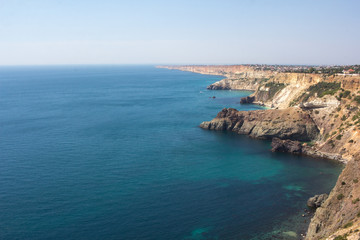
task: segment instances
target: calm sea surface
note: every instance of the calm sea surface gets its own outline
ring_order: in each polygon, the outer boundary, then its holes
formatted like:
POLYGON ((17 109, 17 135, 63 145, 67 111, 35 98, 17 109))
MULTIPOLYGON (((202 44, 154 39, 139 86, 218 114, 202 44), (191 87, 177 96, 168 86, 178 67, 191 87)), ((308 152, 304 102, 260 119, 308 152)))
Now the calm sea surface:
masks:
POLYGON ((294 239, 290 235, 303 233, 309 218, 301 218, 307 198, 313 195, 330 191, 341 169, 340 165, 323 160, 269 152, 271 143, 229 133, 202 130, 197 126, 203 121, 212 119, 223 107, 232 107, 242 110, 261 109, 254 105, 240 106, 239 99, 250 92, 205 90, 207 85, 221 79, 217 76, 210 76, 173 70, 159 69, 149 66, 61 66, 55 67, 0 67, 0 239, 144 239, 163 240, 238 239, 294 239))

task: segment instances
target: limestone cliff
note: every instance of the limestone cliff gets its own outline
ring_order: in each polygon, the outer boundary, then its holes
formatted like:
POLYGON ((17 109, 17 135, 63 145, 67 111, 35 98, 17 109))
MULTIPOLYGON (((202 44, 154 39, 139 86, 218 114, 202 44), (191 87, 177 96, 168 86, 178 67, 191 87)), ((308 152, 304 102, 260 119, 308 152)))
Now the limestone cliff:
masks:
POLYGON ((159 66, 164 68, 181 70, 204 74, 224 76, 226 78, 208 86, 208 89, 217 90, 249 90, 254 92, 251 96, 255 97, 255 103, 275 108, 286 108, 298 101, 297 100, 310 86, 322 82, 337 82, 341 83, 341 87, 346 90, 350 90, 356 92, 360 90, 360 76, 329 76, 320 74, 302 73, 290 73, 282 72, 257 70, 250 66, 244 65, 212 65, 202 66, 190 65, 188 66, 159 66))
POLYGON ((320 74, 296 73, 290 73, 270 71, 257 71, 249 66, 235 65, 233 66, 179 66, 170 68, 206 74, 223 75, 225 79, 210 85, 208 89, 220 89, 251 90, 255 92, 248 98, 243 99, 242 103, 252 103, 263 104, 274 109, 243 112, 232 109, 223 109, 213 120, 201 123, 200 127, 211 130, 231 131, 257 138, 264 138, 269 139, 276 138, 280 139, 273 144, 274 150, 305 154, 339 160, 347 164, 326 201, 316 210, 315 215, 310 224, 306 239, 359 239, 360 223, 360 105, 360 76, 344 76, 336 75, 328 76, 320 74))
POLYGON ((323 205, 316 210, 316 213, 309 227, 306 239, 320 239, 325 237, 329 237, 326 239, 333 239, 338 236, 344 236, 340 239, 354 239, 358 240, 360 236, 359 232, 354 230, 359 230, 360 224, 360 185, 359 181, 360 171, 360 160, 355 160, 349 162, 341 174, 334 188, 331 192, 328 198, 323 205))

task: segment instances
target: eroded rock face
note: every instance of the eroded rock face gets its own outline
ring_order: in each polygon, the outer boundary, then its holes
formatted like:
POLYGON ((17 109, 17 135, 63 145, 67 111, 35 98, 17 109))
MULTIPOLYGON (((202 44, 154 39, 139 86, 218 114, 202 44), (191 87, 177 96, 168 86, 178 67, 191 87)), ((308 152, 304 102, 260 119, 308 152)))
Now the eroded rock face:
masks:
POLYGON ((237 90, 249 90, 254 91, 258 88, 259 84, 257 81, 250 81, 246 79, 229 79, 227 78, 214 83, 208 86, 207 89, 214 90, 230 90, 228 89, 237 90))
POLYGON ((278 138, 273 138, 271 146, 272 146, 272 151, 275 152, 286 152, 298 154, 302 153, 302 143, 298 141, 286 140, 282 140, 278 138))
MULTIPOLYGON (((343 229, 346 224, 350 222, 358 222, 360 219, 356 216, 360 211, 360 160, 353 160, 348 162, 345 168, 341 174, 334 188, 325 202, 317 209, 315 214, 310 223, 306 239, 313 240, 321 239, 330 235, 339 229, 343 229)), ((356 159, 360 159, 358 155, 356 159)))
POLYGON ((316 125, 307 113, 298 108, 291 108, 280 110, 275 109, 250 111, 241 111, 231 108, 225 108, 211 121, 201 123, 200 127, 208 130, 233 131, 239 134, 244 134, 255 138, 270 139, 275 138, 305 141, 310 141, 315 139, 318 137, 319 131, 316 125))
POLYGON ((321 206, 325 201, 328 197, 328 195, 326 194, 319 194, 321 195, 316 195, 313 197, 309 198, 307 202, 307 206, 313 209, 315 209, 321 206))

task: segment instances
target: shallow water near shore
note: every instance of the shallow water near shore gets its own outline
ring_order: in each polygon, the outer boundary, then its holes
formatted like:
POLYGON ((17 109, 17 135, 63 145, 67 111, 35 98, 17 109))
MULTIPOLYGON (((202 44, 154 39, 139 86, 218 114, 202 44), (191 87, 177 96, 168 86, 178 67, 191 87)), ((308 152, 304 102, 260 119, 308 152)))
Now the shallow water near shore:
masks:
POLYGON ((303 217, 306 200, 313 195, 330 191, 335 183, 342 166, 330 161, 286 154, 269 152, 271 142, 248 138, 231 133, 207 131, 197 127, 202 121, 211 120, 223 107, 232 107, 241 110, 263 109, 255 105, 239 105, 239 99, 251 93, 243 91, 206 91, 206 86, 221 79, 220 77, 156 68, 152 66, 56 66, 50 67, 0 67, 0 158, 0 239, 180 239, 294 239, 305 231, 310 218, 303 217))

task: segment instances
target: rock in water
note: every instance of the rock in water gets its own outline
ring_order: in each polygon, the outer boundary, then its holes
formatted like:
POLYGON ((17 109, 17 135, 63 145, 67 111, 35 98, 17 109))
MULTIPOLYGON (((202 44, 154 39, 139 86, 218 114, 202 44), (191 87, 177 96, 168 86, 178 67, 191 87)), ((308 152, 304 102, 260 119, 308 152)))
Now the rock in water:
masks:
POLYGON ((270 149, 274 152, 285 152, 296 153, 300 154, 302 151, 302 144, 298 141, 286 140, 282 140, 278 138, 273 138, 272 141, 272 145, 271 143, 272 149, 270 149))
POLYGON ((308 199, 307 204, 308 207, 313 208, 315 209, 319 207, 325 202, 328 197, 328 195, 326 194, 322 194, 320 195, 315 195, 315 196, 308 199))
POLYGON ((231 108, 225 108, 211 121, 201 123, 200 127, 208 130, 231 131, 241 134, 249 135, 250 137, 266 139, 271 139, 275 137, 282 139, 289 139, 301 141, 312 141, 318 136, 319 130, 309 114, 297 108, 290 108, 282 110, 271 109, 269 110, 241 111, 231 108))
POLYGON ((254 102, 255 100, 255 96, 249 97, 251 96, 249 96, 241 98, 240 103, 243 104, 249 104, 254 102))

